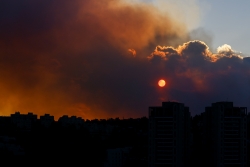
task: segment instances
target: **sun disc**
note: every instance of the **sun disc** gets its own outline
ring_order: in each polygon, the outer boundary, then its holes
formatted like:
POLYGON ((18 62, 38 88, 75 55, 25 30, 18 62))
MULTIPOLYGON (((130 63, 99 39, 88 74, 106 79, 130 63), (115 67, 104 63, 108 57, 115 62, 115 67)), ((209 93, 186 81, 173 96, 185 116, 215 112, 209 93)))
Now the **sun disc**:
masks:
POLYGON ((165 80, 162 79, 158 81, 158 85, 161 87, 164 87, 166 83, 165 80))

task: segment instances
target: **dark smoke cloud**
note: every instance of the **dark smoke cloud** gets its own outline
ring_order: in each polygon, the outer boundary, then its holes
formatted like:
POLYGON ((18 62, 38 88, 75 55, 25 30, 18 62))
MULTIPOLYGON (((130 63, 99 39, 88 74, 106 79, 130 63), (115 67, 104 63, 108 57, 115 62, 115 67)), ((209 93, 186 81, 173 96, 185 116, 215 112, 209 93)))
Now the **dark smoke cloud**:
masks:
POLYGON ((250 103, 250 89, 248 85, 250 84, 250 66, 248 57, 244 57, 239 53, 235 52, 230 46, 225 44, 217 49, 217 53, 212 53, 204 42, 198 41, 190 41, 176 48, 168 47, 156 47, 155 51, 151 55, 149 59, 153 64, 159 56, 163 60, 165 69, 165 76, 168 76, 171 85, 165 93, 170 95, 170 99, 176 99, 189 105, 193 113, 199 113, 203 111, 204 106, 210 105, 210 103, 218 101, 233 101, 236 105, 249 107, 250 103), (171 49, 171 52, 167 51, 171 49))
POLYGON ((189 106, 193 114, 202 112, 205 106, 217 100, 231 100, 244 107, 249 104, 249 82, 250 68, 249 61, 233 51, 227 44, 220 48, 216 54, 212 53, 204 42, 192 41, 182 44, 190 38, 185 26, 175 18, 171 18, 158 12, 154 6, 141 3, 131 5, 122 1, 106 0, 93 1, 85 0, 46 0, 28 1, 9 0, 0 2, 0 93, 0 115, 8 115, 18 110, 24 113, 31 111, 39 115, 49 113, 58 117, 64 114, 81 116, 85 118, 131 117, 146 116, 149 105, 158 105, 164 100, 176 100, 184 103, 189 106), (165 88, 159 88, 156 83, 162 78, 168 82, 165 88))
POLYGON ((58 117, 64 114, 81 116, 85 118, 102 118, 119 116, 130 117, 145 115, 148 103, 156 96, 148 97, 148 93, 154 91, 151 81, 149 65, 146 56, 156 44, 166 44, 177 38, 185 38, 186 27, 181 23, 165 15, 160 14, 154 6, 141 3, 132 5, 119 0, 101 0, 97 1, 81 0, 68 1, 64 0, 41 0, 35 1, 29 0, 23 1, 9 0, 0 2, 0 81, 0 110, 2 115, 7 115, 17 110, 24 112, 32 111, 38 114, 50 113, 58 117), (141 54, 136 54, 137 50, 141 54))

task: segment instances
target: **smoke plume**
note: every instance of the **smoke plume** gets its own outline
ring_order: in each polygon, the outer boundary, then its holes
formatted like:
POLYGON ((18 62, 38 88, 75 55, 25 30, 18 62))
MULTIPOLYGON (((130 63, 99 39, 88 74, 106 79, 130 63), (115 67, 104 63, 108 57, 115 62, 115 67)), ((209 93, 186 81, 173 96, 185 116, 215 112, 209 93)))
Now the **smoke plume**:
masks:
POLYGON ((250 93, 249 86, 250 64, 248 59, 237 53, 228 45, 221 46, 216 53, 212 53, 204 42, 198 41, 185 42, 190 39, 186 24, 179 19, 158 9, 154 4, 140 2, 131 4, 126 1, 108 0, 91 1, 87 0, 46 0, 28 1, 9 0, 0 2, 0 93, 0 115, 8 115, 16 111, 23 113, 33 112, 39 115, 49 113, 57 118, 65 114, 81 116, 86 119, 117 117, 138 117, 147 115, 148 105, 160 105, 162 100, 175 100, 185 103, 193 114, 202 112, 205 106, 215 101, 227 99, 243 106, 249 105, 250 93), (166 87, 160 89, 157 85, 158 80, 163 78, 167 81, 166 87))

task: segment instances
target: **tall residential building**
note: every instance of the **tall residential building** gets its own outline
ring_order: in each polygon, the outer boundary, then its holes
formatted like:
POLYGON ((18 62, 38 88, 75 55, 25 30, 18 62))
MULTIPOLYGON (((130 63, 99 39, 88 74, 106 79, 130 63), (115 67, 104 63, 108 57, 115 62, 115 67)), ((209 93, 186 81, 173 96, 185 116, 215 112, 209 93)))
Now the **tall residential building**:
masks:
POLYGON ((52 116, 49 114, 45 114, 44 116, 40 116, 40 122, 42 126, 48 128, 53 124, 54 120, 54 116, 52 116))
POLYGON ((74 126, 75 128, 80 129, 81 126, 83 125, 84 121, 81 117, 71 116, 70 118, 68 115, 64 115, 58 119, 58 122, 64 127, 74 126))
POLYGON ((126 161, 126 159, 127 159, 130 152, 132 148, 130 147, 122 147, 124 148, 119 148, 107 149, 106 152, 107 152, 106 157, 107 155, 106 160, 106 162, 104 162, 104 167, 122 167, 126 161))
POLYGON ((30 112, 27 113, 29 114, 20 114, 20 112, 15 112, 15 114, 11 114, 10 119, 11 119, 11 123, 13 123, 17 127, 24 130, 31 130, 32 127, 37 120, 37 115, 34 114, 30 112))
POLYGON ((187 167, 190 153, 190 121, 191 119, 189 109, 188 107, 185 107, 183 103, 173 102, 162 102, 162 106, 156 107, 149 107, 149 158, 149 167, 187 167))
POLYGON ((212 106, 204 108, 206 112, 202 113, 203 119, 203 145, 204 149, 203 149, 207 156, 205 157, 207 166, 220 167, 247 167, 247 107, 234 107, 232 102, 217 102, 212 104, 212 106))

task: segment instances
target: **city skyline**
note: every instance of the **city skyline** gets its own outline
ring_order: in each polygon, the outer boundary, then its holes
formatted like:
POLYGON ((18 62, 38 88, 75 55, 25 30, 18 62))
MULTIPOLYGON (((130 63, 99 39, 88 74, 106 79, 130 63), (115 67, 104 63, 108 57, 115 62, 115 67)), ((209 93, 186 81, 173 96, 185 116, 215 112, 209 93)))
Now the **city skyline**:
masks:
POLYGON ((45 1, 39 0, 35 2, 30 0, 24 1, 11 0, 1 2, 0 9, 0 81, 0 115, 9 115, 15 111, 26 112, 33 112, 40 116, 47 112, 57 118, 63 115, 75 115, 87 119, 119 117, 123 118, 147 116, 147 110, 148 106, 156 105, 168 100, 182 102, 189 106, 191 115, 199 114, 203 111, 204 107, 215 101, 233 101, 236 106, 243 106, 250 107, 250 59, 245 53, 241 53, 228 44, 218 46, 217 51, 211 42, 211 36, 196 24, 196 15, 202 12, 195 1, 188 1, 191 8, 182 7, 176 8, 181 1, 177 5, 170 1, 159 5, 158 1, 144 1, 114 0, 102 1, 74 0, 69 2, 65 0, 45 1), (161 79, 165 80, 163 87, 159 87, 157 82, 161 79), (185 21, 186 16, 194 23, 185 21))
POLYGON ((193 117, 190 115, 189 108, 182 102, 162 102, 162 106, 148 106, 148 117, 124 119, 114 118, 116 119, 85 120, 75 117, 62 116, 57 122, 52 115, 46 114, 38 119, 37 115, 31 113, 25 114, 21 114, 17 112, 9 117, 4 117, 0 116, 0 153, 2 157, 10 163, 19 159, 18 163, 32 163, 31 159, 43 162, 62 162, 60 158, 64 157, 72 164, 77 162, 99 166, 114 166, 118 167, 127 166, 174 166, 178 167, 199 166, 221 166, 226 167, 231 166, 246 167, 249 162, 248 146, 249 136, 249 121, 250 115, 247 111, 247 107, 235 107, 232 102, 217 102, 205 107, 205 111, 193 117), (11 157, 13 161, 9 161, 8 157, 11 157))
MULTIPOLYGON (((78 115, 61 115, 57 117, 48 113, 37 114, 36 112, 30 111, 24 112, 16 111, 14 112, 13 112, 8 115, 0 115, 0 117, 4 117, 21 116, 29 116, 36 117, 36 119, 43 118, 41 119, 48 118, 53 119, 53 121, 57 121, 65 118, 74 120, 77 119, 85 121, 90 120, 96 120, 121 119, 127 119, 136 118, 134 119, 143 118, 149 118, 148 112, 147 115, 139 117, 115 117, 97 118, 98 117, 90 119, 88 118, 84 118, 78 115)), ((206 108, 209 106, 204 106, 203 111, 200 112, 200 113, 193 115, 189 115, 192 117, 198 116, 204 114, 202 113, 206 112, 206 108)), ((163 101, 159 104, 167 103, 171 103, 176 104, 174 103, 182 104, 186 104, 182 102, 172 101, 163 101)), ((212 104, 219 103, 233 103, 235 102, 227 101, 218 101, 216 102, 212 102, 212 104)), ((153 105, 148 108, 153 107, 158 107, 160 106, 154 105, 153 105)), ((247 107, 243 107, 246 108, 246 113, 249 114, 250 114, 250 112, 247 111, 247 107)), ((189 107, 190 106, 186 106, 191 114, 189 107)), ((236 107, 238 107, 237 105, 236 107)))

